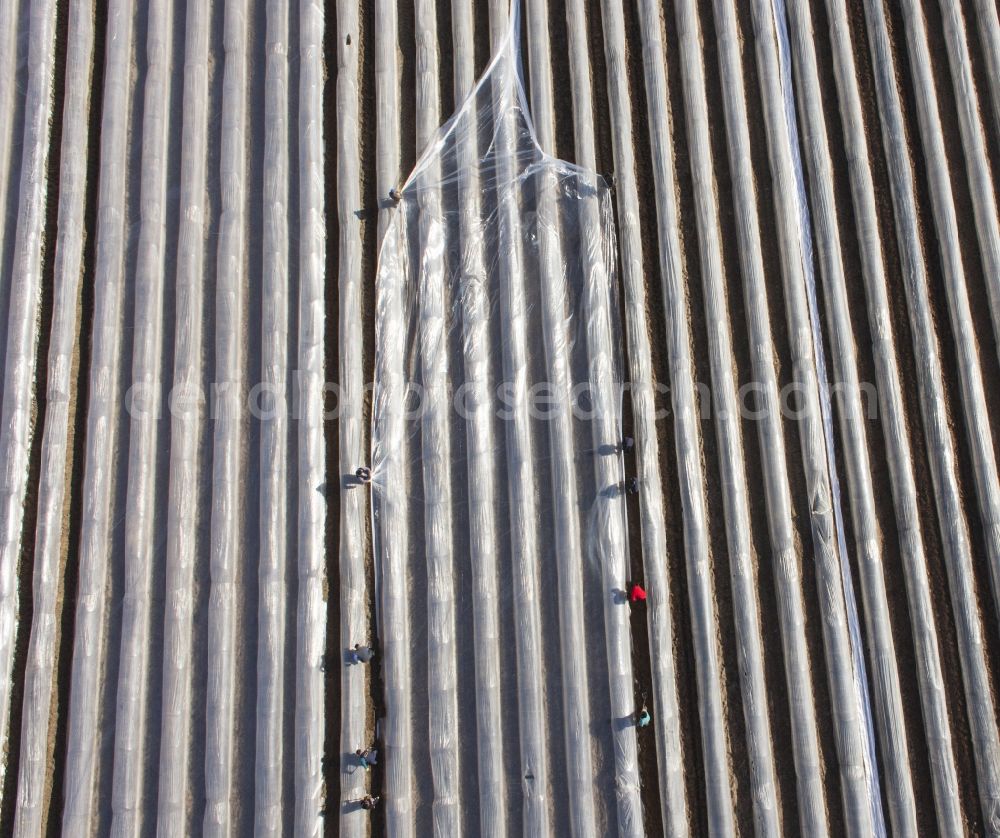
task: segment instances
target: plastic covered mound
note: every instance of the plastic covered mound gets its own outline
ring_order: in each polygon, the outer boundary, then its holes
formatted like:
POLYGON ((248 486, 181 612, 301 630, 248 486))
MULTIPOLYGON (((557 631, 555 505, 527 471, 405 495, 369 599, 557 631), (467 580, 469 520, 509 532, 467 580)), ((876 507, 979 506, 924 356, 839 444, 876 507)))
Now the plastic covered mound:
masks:
POLYGON ((373 413, 374 528, 385 706, 386 809, 389 831, 429 804, 437 834, 459 834, 458 823, 477 807, 483 832, 491 833, 515 806, 528 824, 546 827, 554 788, 566 789, 574 834, 595 831, 595 795, 616 801, 620 833, 641 833, 629 616, 620 599, 628 571, 621 419, 622 354, 614 229, 609 188, 600 176, 544 154, 536 142, 520 78, 518 41, 511 33, 470 96, 437 135, 398 194, 397 208, 383 242, 377 274, 376 365, 373 413), (496 772, 502 748, 506 765, 519 761, 520 775, 496 772), (474 705, 474 727, 463 730, 461 714, 474 705))

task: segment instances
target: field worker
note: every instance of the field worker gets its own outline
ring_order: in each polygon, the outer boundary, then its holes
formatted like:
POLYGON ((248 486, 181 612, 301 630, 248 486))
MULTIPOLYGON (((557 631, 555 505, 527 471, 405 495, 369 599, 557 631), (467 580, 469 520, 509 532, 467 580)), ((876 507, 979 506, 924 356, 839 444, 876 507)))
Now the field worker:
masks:
POLYGON ((651 720, 651 717, 645 705, 644 704, 636 720, 636 724, 638 728, 643 728, 649 725, 651 720))
POLYGON ((361 808, 368 811, 374 810, 380 799, 379 796, 367 795, 361 799, 361 808))
POLYGON ((356 643, 351 653, 351 659, 353 663, 369 663, 374 656, 374 652, 370 646, 362 646, 356 643))
POLYGON ((644 588, 636 582, 627 583, 629 601, 634 604, 640 601, 645 602, 647 598, 647 594, 644 588))
POLYGON ((626 436, 620 444, 619 449, 621 453, 628 453, 632 451, 634 447, 634 438, 626 436))
POLYGON ((371 469, 366 466, 361 466, 356 470, 355 475, 359 482, 363 484, 368 484, 371 480, 371 469))
POLYGON ((627 480, 625 485, 626 487, 626 492, 631 495, 635 495, 639 493, 640 489, 640 483, 638 478, 632 477, 627 480))
POLYGON ((359 749, 355 752, 359 765, 367 770, 373 765, 377 765, 377 751, 371 747, 363 750, 359 749))

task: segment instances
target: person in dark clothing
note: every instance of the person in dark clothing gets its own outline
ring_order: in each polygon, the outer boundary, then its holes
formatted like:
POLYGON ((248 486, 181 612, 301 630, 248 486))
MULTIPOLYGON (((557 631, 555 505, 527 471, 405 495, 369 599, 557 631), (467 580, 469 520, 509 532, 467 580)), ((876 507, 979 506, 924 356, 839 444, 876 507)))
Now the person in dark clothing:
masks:
POLYGON ((371 811, 375 809, 380 799, 381 798, 378 796, 367 795, 361 799, 360 804, 363 810, 371 811))
POLYGON ((362 646, 356 643, 349 655, 350 662, 355 664, 362 663, 370 663, 374 656, 374 650, 369 646, 362 646))
POLYGON ((361 466, 356 470, 355 475, 359 482, 363 484, 366 484, 370 482, 372 477, 371 469, 366 466, 361 466))

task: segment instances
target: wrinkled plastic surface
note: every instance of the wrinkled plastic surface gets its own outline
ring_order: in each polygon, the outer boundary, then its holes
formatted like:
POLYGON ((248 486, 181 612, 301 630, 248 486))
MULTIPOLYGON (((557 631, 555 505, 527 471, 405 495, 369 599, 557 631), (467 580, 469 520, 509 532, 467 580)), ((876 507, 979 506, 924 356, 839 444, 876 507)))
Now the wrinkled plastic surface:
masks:
POLYGON ((777 57, 780 65, 786 122, 800 216, 799 225, 802 232, 802 268, 805 284, 808 319, 812 338, 818 387, 820 418, 829 475, 828 479, 837 544, 837 555, 842 583, 856 698, 865 748, 862 761, 871 811, 872 828, 877 835, 885 835, 884 815, 882 811, 872 712, 852 575, 847 553, 847 542, 844 529, 841 492, 836 466, 836 447, 833 426, 833 414, 817 297, 813 255, 812 222, 800 149, 800 142, 796 118, 795 94, 792 86, 791 53, 784 0, 774 0, 771 8, 775 22, 777 57))
MULTIPOLYGON (((566 772, 574 830, 593 831, 592 811, 573 802, 595 793, 589 765, 594 738, 613 747, 619 832, 641 832, 634 728, 620 710, 633 707, 630 638, 609 615, 628 572, 621 439, 621 350, 611 193, 601 177, 541 153, 527 112, 514 40, 509 37, 476 88, 427 149, 403 187, 382 246, 377 275, 376 354, 373 412, 373 514, 386 719, 384 728, 387 828, 406 829, 424 800, 415 799, 410 772, 432 771, 434 828, 444 834, 457 834, 461 808, 479 805, 482 830, 489 833, 503 814, 503 797, 462 794, 463 784, 475 781, 460 754, 489 753, 489 741, 474 750, 456 738, 458 703, 489 701, 499 675, 490 628, 477 622, 472 637, 456 631, 456 609, 490 609, 513 588, 514 636, 525 820, 543 825, 553 774, 566 772), (562 709, 555 679, 541 671, 541 608, 559 610, 562 709), (565 717, 565 766, 546 765, 544 707, 565 717), (473 574, 473 602, 457 601, 457 578, 473 574), (610 695, 585 688, 596 672, 605 672, 610 695), (472 695, 466 673, 474 661, 483 695, 472 695), (606 642, 606 657, 585 650, 590 637, 606 642), (607 629, 586 608, 603 600, 607 629), (559 590, 542 590, 540 580, 554 571, 559 590)), ((480 724, 479 740, 495 733, 480 724)))

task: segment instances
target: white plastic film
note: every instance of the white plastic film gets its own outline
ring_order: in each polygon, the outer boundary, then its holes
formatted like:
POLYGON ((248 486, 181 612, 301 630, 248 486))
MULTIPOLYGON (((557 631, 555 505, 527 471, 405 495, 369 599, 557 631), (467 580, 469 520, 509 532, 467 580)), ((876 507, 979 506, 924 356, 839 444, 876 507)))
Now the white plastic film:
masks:
POLYGON ((460 610, 494 606, 476 600, 490 593, 482 569, 495 567, 501 599, 511 603, 517 662, 518 731, 510 730, 508 744, 518 737, 524 817, 544 825, 555 774, 564 772, 573 832, 596 832, 594 796, 615 799, 619 834, 641 834, 630 631, 621 592, 627 576, 626 488, 620 451, 622 350, 611 193, 599 175, 545 155, 537 144, 520 77, 515 3, 514 24, 480 82, 430 142, 408 180, 400 188, 382 246, 377 274, 376 345, 372 446, 374 538, 379 594, 379 627, 386 703, 385 746, 387 825, 393 834, 408 834, 429 813, 436 831, 461 835, 462 825, 478 822, 483 834, 495 834, 504 811, 491 797, 461 792, 487 765, 476 763, 499 746, 497 725, 478 719, 475 747, 459 738, 457 706, 476 700, 497 675, 472 669, 496 665, 491 620, 475 622, 472 639, 455 630, 460 610), (559 671, 545 676, 541 634, 552 610, 558 611, 559 671), (540 740, 550 717, 560 717, 565 737, 562 760, 540 740), (613 773, 612 788, 595 788, 595 772, 585 768, 596 755, 613 773), (457 580, 470 573, 476 581, 471 602, 457 597, 457 580), (553 569, 558 590, 542 589, 540 580, 553 569), (428 768, 433 801, 420 791, 428 768))

